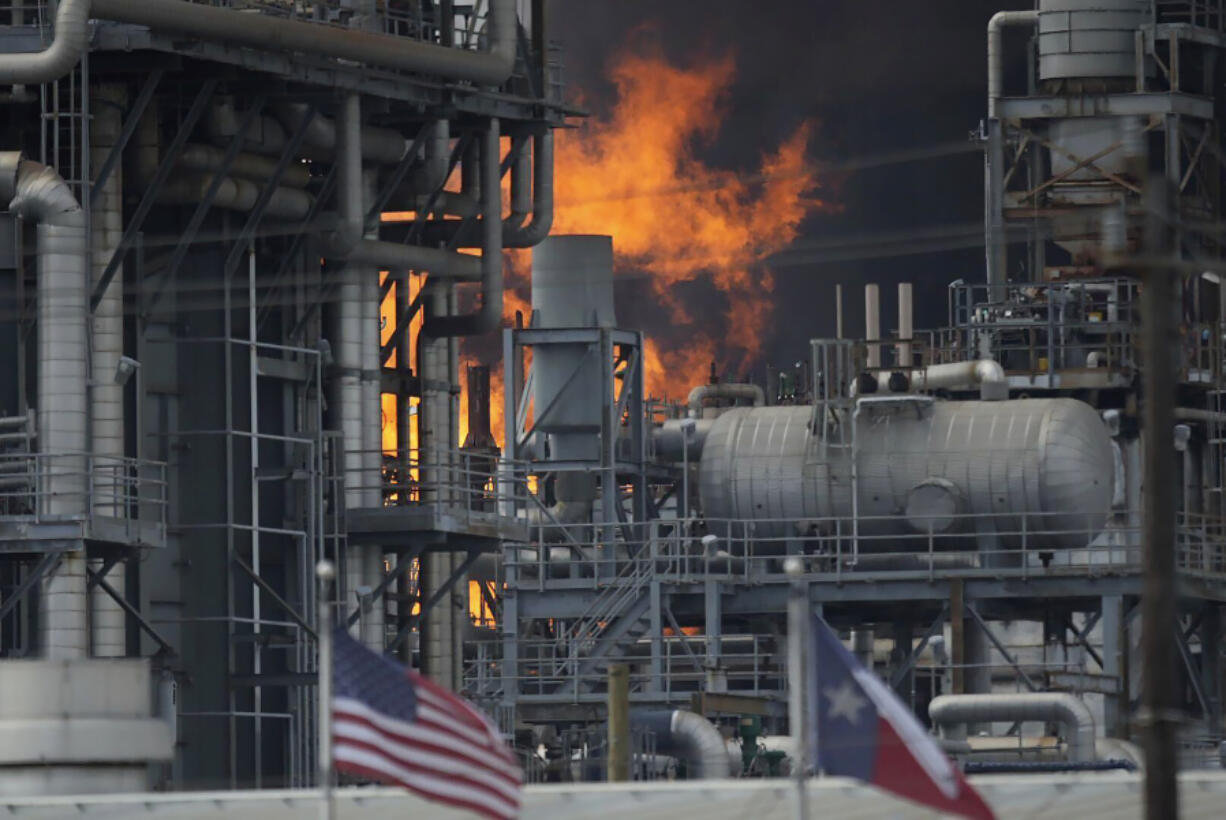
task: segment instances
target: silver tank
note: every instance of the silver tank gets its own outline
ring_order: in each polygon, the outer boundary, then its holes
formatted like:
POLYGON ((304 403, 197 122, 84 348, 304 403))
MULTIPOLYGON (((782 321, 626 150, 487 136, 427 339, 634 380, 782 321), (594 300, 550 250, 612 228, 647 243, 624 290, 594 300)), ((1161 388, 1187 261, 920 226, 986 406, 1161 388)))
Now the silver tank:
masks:
POLYGON ((1148 21, 1149 1, 1145 0, 1041 0, 1039 4, 1038 38, 1039 56, 1039 75, 1041 80, 1132 77, 1135 71, 1135 31, 1148 21))
MULTIPOLYGON (((549 237, 534 248, 532 256, 532 309, 537 318, 534 327, 547 329, 610 327, 615 326, 612 266, 613 254, 611 237, 595 235, 560 235, 549 237)), ((536 428, 549 436, 552 459, 599 459, 599 444, 591 431, 600 429, 602 417, 602 370, 590 357, 590 344, 583 342, 564 344, 556 343, 534 346, 532 363, 534 407, 538 415, 536 428)))
MULTIPOLYGON (((929 527, 943 537, 977 530, 964 514, 987 514, 1005 546, 1018 545, 1024 526, 1029 546, 1079 547, 1102 528, 1111 505, 1114 470, 1110 438, 1096 411, 1089 405, 1069 398, 981 402, 863 402, 857 423, 860 534, 877 535, 926 533, 929 527), (872 516, 891 517, 884 521, 863 521, 872 516)), ((719 417, 705 438, 700 465, 699 491, 704 514, 718 532, 717 518, 759 520, 754 532, 761 537, 785 537, 797 534, 796 522, 811 522, 828 532, 820 520, 852 516, 850 449, 828 448, 824 456, 818 438, 809 433, 812 407, 736 408, 719 417)), ((906 550, 907 545, 885 541, 877 544, 881 549, 906 550)))

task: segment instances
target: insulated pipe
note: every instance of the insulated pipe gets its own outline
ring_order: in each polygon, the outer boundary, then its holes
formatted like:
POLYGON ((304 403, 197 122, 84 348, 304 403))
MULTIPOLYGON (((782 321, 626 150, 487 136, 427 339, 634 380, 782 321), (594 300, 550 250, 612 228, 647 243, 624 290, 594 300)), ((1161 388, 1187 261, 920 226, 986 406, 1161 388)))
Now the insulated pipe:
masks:
POLYGON ((551 129, 547 129, 533 137, 533 163, 532 218, 527 225, 519 225, 523 217, 519 217, 513 227, 504 223, 503 239, 505 247, 522 248, 531 247, 540 243, 550 232, 554 217, 554 137, 551 129))
POLYGON ((655 456, 658 461, 680 462, 687 458, 695 464, 701 459, 703 445, 707 435, 714 424, 716 419, 694 419, 694 429, 690 432, 688 442, 684 441, 685 432, 682 424, 687 420, 671 419, 654 430, 652 436, 655 456))
POLYGON ((907 377, 907 391, 891 391, 890 380, 893 373, 881 372, 875 374, 879 393, 966 389, 978 386, 985 400, 999 400, 1007 398, 1008 390, 1007 378, 1002 366, 996 361, 988 359, 934 365, 903 372, 907 377))
MULTIPOLYGON (((46 461, 39 468, 41 503, 44 514, 78 517, 87 515, 87 391, 88 377, 86 359, 89 278, 84 213, 67 184, 52 168, 25 159, 20 152, 0 152, 0 200, 13 215, 37 223, 38 431, 40 452, 46 461)), ((87 652, 86 586, 83 550, 67 553, 56 572, 43 582, 42 613, 44 654, 50 658, 82 658, 87 652)))
MULTIPOLYGON (((392 69, 434 75, 486 85, 500 86, 510 76, 516 58, 516 0, 491 0, 484 51, 477 52, 392 36, 256 14, 250 14, 174 0, 62 0, 62 4, 83 6, 96 18, 147 26, 155 30, 181 33, 193 37, 266 50, 293 51, 392 69)), ((69 52, 75 56, 57 75, 40 75, 26 79, 4 79, 3 82, 45 82, 67 73, 85 46, 82 36, 79 48, 69 52)), ((77 46, 75 39, 65 49, 77 46)))
POLYGON ((704 384, 694 387, 690 392, 688 398, 688 408, 691 414, 695 416, 701 413, 704 401, 708 399, 723 399, 734 400, 747 399, 752 401, 754 407, 760 407, 765 406, 765 394, 762 388, 755 384, 741 383, 704 384))
POLYGON ((1036 26, 1040 15, 1037 10, 999 11, 991 17, 987 25, 988 95, 987 105, 989 119, 995 119, 998 99, 1002 96, 1003 54, 1002 30, 1006 26, 1036 26))
MULTIPOLYGON (((115 380, 119 363, 123 353, 124 301, 124 276, 122 263, 109 285, 102 293, 90 321, 91 340, 90 417, 92 454, 104 459, 100 466, 106 470, 104 484, 118 484, 121 474, 121 460, 124 455, 124 387, 115 380)), ((92 288, 96 287, 120 243, 123 232, 122 192, 123 174, 117 166, 100 189, 96 189, 91 222, 92 288)), ((91 129, 91 167, 100 169, 119 138, 127 96, 122 86, 104 85, 94 90, 94 113, 91 129)), ((95 586, 90 595, 92 647, 96 657, 123 657, 126 653, 126 613, 101 586, 95 586)), ((125 589, 124 564, 120 563, 107 577, 109 584, 122 596, 125 589)), ((103 563, 100 559, 90 563, 93 570, 100 570, 103 563)), ((106 488, 114 493, 120 491, 118 486, 106 488)), ((125 515, 120 508, 112 514, 125 515)))
MULTIPOLYGON (((263 187, 261 184, 237 177, 228 176, 223 178, 212 202, 213 207, 242 212, 250 212, 256 203, 263 187)), ((196 204, 202 201, 214 178, 211 174, 193 174, 179 175, 166 182, 158 193, 158 201, 169 204, 196 204)), ((276 219, 297 220, 305 218, 309 212, 313 201, 311 195, 298 188, 276 187, 266 206, 265 215, 276 219)))
MULTIPOLYGON (((404 155, 410 145, 399 132, 391 129, 359 125, 359 137, 363 161, 371 163, 396 164, 404 155)), ((317 113, 311 120, 303 137, 304 155, 312 159, 331 160, 338 145, 338 123, 317 113)), ((290 131, 295 130, 307 114, 309 106, 303 103, 283 103, 273 106, 274 115, 290 131)), ((342 130, 345 115, 342 115, 342 130)))
POLYGON ((683 758, 689 764, 690 779, 711 779, 731 777, 734 773, 734 765, 727 752, 724 740, 718 729, 707 719, 696 713, 680 710, 651 710, 631 713, 631 724, 637 728, 655 733, 658 752, 683 758))
POLYGON ((444 337, 478 335, 491 331, 499 325, 502 319, 503 297, 500 149, 500 133, 498 119, 491 118, 481 144, 481 196, 483 208, 482 229, 483 237, 481 263, 482 305, 475 313, 459 316, 426 315, 423 325, 423 333, 428 337, 444 337))
POLYGON ((1035 721, 1058 722, 1065 727, 1070 760, 1074 762, 1087 762, 1095 759, 1095 725, 1091 711, 1079 698, 1067 693, 1044 692, 1040 693, 946 695, 935 697, 929 705, 929 716, 934 724, 941 726, 1009 721, 1035 721))
POLYGON ((898 339, 905 340, 899 343, 896 350, 898 366, 905 368, 909 368, 913 365, 911 340, 914 334, 913 323, 913 289, 911 283, 899 283, 897 292, 898 298, 898 339))
POLYGON ((875 343, 880 339, 880 327, 879 286, 875 284, 866 284, 864 290, 865 322, 865 338, 869 343, 867 349, 867 366, 871 369, 881 368, 881 346, 875 343))
MULTIPOLYGON (((243 136, 244 146, 250 151, 279 157, 288 142, 288 137, 280 122, 273 117, 260 114, 243 136)), ((205 117, 205 127, 210 139, 220 145, 227 145, 240 131, 241 118, 235 107, 233 98, 221 98, 210 107, 205 117)))
MULTIPOLYGON (((363 484, 367 486, 363 503, 368 509, 382 506, 382 468, 380 294, 379 269, 351 260, 347 269, 357 275, 360 304, 360 360, 361 364, 360 397, 363 414, 362 435, 362 468, 363 484)), ((370 649, 381 654, 385 645, 384 626, 384 606, 382 600, 374 603, 363 618, 362 641, 370 649)), ((383 579, 383 550, 379 544, 365 544, 360 547, 362 555, 364 585, 374 588, 383 579)), ((362 172, 358 213, 364 213, 366 203, 373 201, 375 194, 374 170, 362 172)), ((370 235, 378 235, 376 225, 370 235)))
MULTIPOLYGON (((223 165, 225 151, 215 146, 200 144, 187 144, 184 148, 177 165, 192 171, 214 172, 223 165)), ((268 157, 249 153, 239 153, 230 167, 229 173, 234 176, 257 182, 265 183, 272 178, 275 170, 276 161, 268 157)), ((302 164, 290 164, 281 176, 279 185, 299 189, 306 188, 310 181, 309 171, 302 164)))
MULTIPOLYGON (((551 130, 536 134, 533 140, 531 222, 523 224, 529 210, 525 207, 516 208, 516 190, 514 165, 512 171, 512 211, 502 223, 503 247, 524 248, 536 246, 548 236, 553 224, 555 204, 554 187, 554 138, 551 130)), ((450 223, 435 221, 426 223, 422 234, 426 244, 444 244, 466 248, 479 247, 484 233, 483 218, 462 226, 457 220, 450 223)), ((467 216, 465 212, 453 209, 445 211, 448 215, 467 216)), ((525 186, 520 182, 519 193, 522 198, 525 186)), ((467 207, 467 200, 462 203, 467 207)))
POLYGON ((54 26, 54 37, 50 45, 41 52, 29 53, 0 53, 0 85, 39 84, 52 81, 64 76, 74 68, 89 43, 88 21, 90 13, 90 0, 61 0, 57 10, 54 26))
POLYGON ((39 84, 57 80, 73 69, 89 43, 88 21, 90 17, 150 27, 154 29, 259 49, 299 52, 399 70, 425 73, 487 85, 500 85, 509 77, 515 62, 517 21, 515 0, 491 0, 485 51, 477 52, 386 35, 256 14, 248 14, 176 0, 60 0, 55 20, 54 37, 49 47, 38 53, 0 54, 0 85, 39 84))
POLYGON ((361 134, 362 130, 360 96, 354 91, 345 96, 341 107, 338 131, 336 137, 337 191, 340 220, 336 230, 326 239, 329 253, 343 258, 349 255, 363 238, 364 226, 362 160, 363 156, 361 134))

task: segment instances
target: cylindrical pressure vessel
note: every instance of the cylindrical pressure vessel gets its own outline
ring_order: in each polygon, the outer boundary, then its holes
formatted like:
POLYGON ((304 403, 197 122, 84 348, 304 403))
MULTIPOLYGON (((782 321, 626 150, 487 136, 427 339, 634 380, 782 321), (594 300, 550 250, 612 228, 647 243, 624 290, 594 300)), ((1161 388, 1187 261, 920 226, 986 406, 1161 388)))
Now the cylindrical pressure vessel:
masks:
MULTIPOLYGON (((858 533, 863 536, 911 535, 912 539, 871 539, 860 548, 900 551, 927 543, 914 535, 931 531, 946 541, 960 532, 959 546, 971 543, 967 533, 996 533, 1002 546, 1019 546, 1024 531, 1026 546, 1082 547, 1102 528, 1111 505, 1114 474, 1111 440, 1095 409, 1072 398, 981 402, 864 401, 855 420, 858 533)), ((834 532, 832 519, 842 519, 839 532, 849 535, 853 506, 852 446, 824 446, 810 428, 815 413, 811 406, 736 408, 719 417, 707 433, 702 451, 699 486, 703 511, 714 531, 720 532, 719 519, 753 520, 756 537, 779 538, 800 534, 796 524, 811 525, 821 534, 834 532)))

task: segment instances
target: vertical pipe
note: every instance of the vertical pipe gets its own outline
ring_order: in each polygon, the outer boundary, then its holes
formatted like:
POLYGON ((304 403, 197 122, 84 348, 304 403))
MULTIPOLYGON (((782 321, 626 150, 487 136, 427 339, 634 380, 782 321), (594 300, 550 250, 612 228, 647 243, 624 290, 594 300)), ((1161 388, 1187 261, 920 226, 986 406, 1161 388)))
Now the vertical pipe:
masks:
MULTIPOLYGON (((361 427, 361 468, 366 491, 363 495, 363 505, 372 508, 382 506, 381 349, 380 312, 380 271, 367 265, 355 266, 359 273, 358 291, 360 302, 360 346, 361 380, 360 391, 363 420, 361 427)), ((380 599, 370 603, 369 611, 363 613, 361 631, 363 644, 376 652, 382 652, 384 647, 384 600, 380 599)), ((365 544, 360 549, 362 586, 374 588, 381 582, 384 572, 383 548, 377 544, 365 544)), ((361 177, 361 198, 357 212, 365 214, 365 204, 372 201, 376 195, 374 171, 365 171, 361 177)), ((366 238, 377 237, 377 226, 366 238)))
MULTIPOLYGON (((1171 638, 1177 617, 1175 577, 1175 454, 1171 439, 1174 424, 1173 397, 1176 391, 1177 356, 1181 349, 1176 320, 1176 272, 1157 265, 1143 272, 1142 313, 1143 408, 1144 508, 1143 524, 1144 572, 1142 603, 1142 672, 1143 718, 1146 760, 1145 783, 1145 817, 1152 819, 1178 816, 1176 735, 1181 717, 1176 675, 1177 660, 1171 638)), ((1166 158, 1154 151, 1149 158, 1149 170, 1143 196, 1147 216, 1145 252, 1155 258, 1172 251, 1167 220, 1171 198, 1163 172, 1166 158)))
POLYGON ((964 673, 965 653, 965 625, 964 588, 962 579, 951 579, 949 589, 950 613, 949 617, 950 631, 950 640, 951 690, 953 694, 966 694, 964 673))
POLYGON ((844 313, 843 292, 843 288, 842 284, 836 284, 835 289, 836 311, 836 338, 840 339, 844 338, 844 323, 843 319, 844 313))
POLYGON ((624 664, 611 664, 608 671, 607 768, 607 778, 609 782, 624 782, 630 780, 630 765, 631 759, 629 717, 629 667, 624 664))
POLYGON ((912 345, 909 340, 913 338, 913 292, 911 283, 898 283, 898 338, 904 340, 897 345, 897 366, 909 369, 912 365, 912 345))
MULTIPOLYGON (((103 292, 90 320, 91 342, 91 401, 90 405, 91 451, 98 460, 96 473, 102 476, 103 501, 110 515, 126 517, 128 513, 123 482, 126 475, 120 460, 125 455, 124 432, 124 386, 116 382, 118 364, 123 353, 124 297, 124 269, 121 263, 109 285, 103 292)), ((122 188, 122 169, 117 165, 100 191, 95 192, 96 200, 91 216, 90 234, 92 267, 91 289, 98 284, 123 235, 122 188)), ((127 100, 123 86, 103 85, 93 89, 96 104, 91 131, 91 167, 101 168, 117 141, 122 127, 122 114, 127 100)), ((90 594, 92 644, 94 655, 101 658, 126 655, 126 613, 99 585, 90 594)), ((123 562, 107 575, 108 583, 121 595, 125 595, 126 582, 123 562)), ((95 571, 101 569, 101 559, 89 562, 95 571)))
POLYGON ((315 568, 318 586, 317 628, 319 677, 317 710, 317 775, 320 791, 320 820, 333 820, 334 810, 331 785, 332 773, 332 729, 331 725, 333 654, 331 603, 336 567, 330 562, 321 559, 315 568))
POLYGON ((808 797, 806 784, 811 754, 816 754, 816 746, 810 747, 810 733, 806 718, 808 711, 806 707, 807 679, 810 672, 806 658, 806 649, 810 646, 809 623, 811 616, 807 585, 803 580, 803 563, 797 556, 785 560, 784 569, 790 580, 788 598, 787 664, 789 695, 789 730, 796 743, 796 758, 793 775, 796 789, 796 817, 800 820, 808 820, 808 797))
POLYGON ((875 284, 866 284, 864 290, 865 320, 865 338, 869 344, 867 350, 867 366, 873 369, 881 367, 881 347, 874 343, 880 339, 879 285, 875 284))

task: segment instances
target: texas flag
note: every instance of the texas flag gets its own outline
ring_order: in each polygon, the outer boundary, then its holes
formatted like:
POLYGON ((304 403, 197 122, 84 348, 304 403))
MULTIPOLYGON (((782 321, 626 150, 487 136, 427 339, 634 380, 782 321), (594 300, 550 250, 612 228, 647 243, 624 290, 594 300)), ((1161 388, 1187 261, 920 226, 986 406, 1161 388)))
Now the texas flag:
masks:
POLYGON ((943 812, 977 820, 994 820, 995 815, 906 706, 872 671, 865 669, 820 617, 814 617, 810 648, 812 653, 807 698, 809 709, 809 748, 815 750, 818 767, 827 774, 855 778, 943 812))

